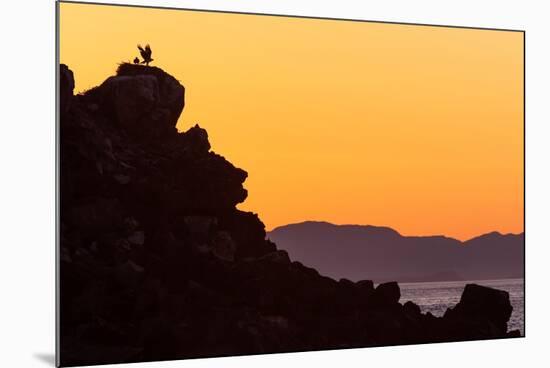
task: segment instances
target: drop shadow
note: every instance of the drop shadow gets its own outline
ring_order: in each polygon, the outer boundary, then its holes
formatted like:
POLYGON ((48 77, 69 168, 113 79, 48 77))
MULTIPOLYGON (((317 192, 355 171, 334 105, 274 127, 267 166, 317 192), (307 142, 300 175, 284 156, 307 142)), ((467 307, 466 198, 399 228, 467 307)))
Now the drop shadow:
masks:
POLYGON ((56 366, 55 365, 55 355, 50 353, 36 353, 32 356, 38 360, 52 367, 56 366))

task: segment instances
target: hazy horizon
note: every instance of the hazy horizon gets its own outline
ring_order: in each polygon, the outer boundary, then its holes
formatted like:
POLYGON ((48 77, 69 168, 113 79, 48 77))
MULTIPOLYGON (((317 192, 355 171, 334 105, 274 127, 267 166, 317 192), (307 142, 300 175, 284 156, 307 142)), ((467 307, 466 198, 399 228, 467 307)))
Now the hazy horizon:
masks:
POLYGON ((516 234, 503 234, 496 232, 481 234, 465 241, 445 236, 404 235, 389 227, 382 227, 354 225, 336 225, 324 222, 304 222, 277 228, 267 234, 268 239, 276 243, 279 248, 287 251, 291 259, 309 265, 325 275, 337 279, 344 278, 354 281, 365 279, 382 282, 395 280, 399 282, 413 281, 418 282, 427 281, 497 279, 516 278, 524 274, 524 233, 516 234))
POLYGON ((364 227, 387 228, 397 232, 400 235, 406 237, 422 237, 441 236, 449 238, 458 240, 462 242, 466 242, 470 240, 474 239, 480 236, 487 235, 493 233, 497 233, 501 235, 522 235, 526 231, 514 232, 504 232, 497 229, 481 233, 473 236, 469 238, 463 239, 456 238, 443 233, 433 234, 412 234, 404 233, 397 228, 390 225, 362 223, 334 223, 329 221, 321 220, 304 220, 302 221, 279 225, 272 228, 266 228, 266 232, 269 233, 281 228, 289 226, 298 225, 309 223, 320 223, 340 227, 350 226, 351 227, 364 227))

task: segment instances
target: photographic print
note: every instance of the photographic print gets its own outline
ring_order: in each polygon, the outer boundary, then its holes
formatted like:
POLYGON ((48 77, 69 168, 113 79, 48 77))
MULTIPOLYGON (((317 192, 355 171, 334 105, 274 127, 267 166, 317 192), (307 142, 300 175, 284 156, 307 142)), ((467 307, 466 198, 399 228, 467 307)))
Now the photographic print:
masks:
POLYGON ((495 339, 524 337, 524 31, 163 8, 58 2, 58 95, 58 224, 57 365, 72 366, 495 339))

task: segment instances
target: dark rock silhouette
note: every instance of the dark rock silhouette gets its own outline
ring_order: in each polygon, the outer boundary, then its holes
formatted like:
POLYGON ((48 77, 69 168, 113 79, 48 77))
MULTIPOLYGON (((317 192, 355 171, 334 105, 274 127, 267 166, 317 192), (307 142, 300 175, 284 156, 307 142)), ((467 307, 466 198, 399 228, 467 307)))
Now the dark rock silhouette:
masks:
POLYGON ((102 85, 91 90, 82 96, 84 100, 94 104, 101 110, 104 116, 108 116, 118 125, 124 128, 130 133, 156 137, 176 132, 176 123, 184 107, 185 88, 175 79, 158 68, 134 64, 125 63, 120 65, 115 76, 109 77, 102 85))
POLYGON ((466 326, 474 324, 478 326, 477 328, 492 329, 496 329, 499 334, 506 333, 507 329, 507 324, 512 312, 508 293, 502 291, 474 284, 467 284, 464 290, 460 301, 453 309, 449 309, 446 313, 447 319, 451 320, 462 329, 468 329, 466 326))
POLYGON ((75 85, 73 72, 65 65, 61 64, 59 68, 59 77, 60 81, 59 86, 59 96, 60 114, 63 115, 70 109, 71 105, 74 87, 75 85))
POLYGON ((66 366, 327 349, 516 336, 505 331, 510 306, 506 292, 469 286, 460 304, 441 318, 422 314, 414 303, 399 304, 399 287, 396 282, 375 286, 371 281, 333 280, 296 261, 266 238, 264 226, 256 214, 236 210, 235 206, 246 198, 246 190, 242 186, 247 174, 211 150, 206 131, 197 125, 180 134, 174 127, 183 106, 184 87, 159 68, 122 64, 115 75, 99 86, 73 97, 74 80, 68 67, 61 66, 60 85, 61 92, 60 257, 60 334, 61 364, 66 366))
POLYGON ((389 305, 394 304, 399 302, 400 296, 400 290, 397 282, 389 282, 378 285, 374 291, 373 296, 373 301, 381 305, 389 305))
POLYGON ((268 237, 282 248, 287 250, 292 258, 311 265, 328 276, 356 280, 367 278, 380 282, 395 280, 402 282, 448 281, 518 278, 523 277, 524 265, 524 234, 502 234, 494 232, 480 236, 464 242, 444 236, 403 236, 394 230, 386 227, 351 225, 335 225, 324 222, 304 222, 279 227, 268 233, 268 237))

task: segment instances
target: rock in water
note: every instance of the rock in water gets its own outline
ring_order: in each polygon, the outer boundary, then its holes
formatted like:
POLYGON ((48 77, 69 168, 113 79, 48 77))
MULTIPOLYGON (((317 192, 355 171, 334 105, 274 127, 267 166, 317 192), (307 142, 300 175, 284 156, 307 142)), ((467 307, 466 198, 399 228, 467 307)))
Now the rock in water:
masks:
POLYGON ((377 286, 374 292, 373 299, 378 303, 385 305, 389 305, 398 303, 400 298, 400 289, 397 282, 390 282, 386 283, 383 283, 377 286))
POLYGON ((374 284, 372 280, 361 280, 356 282, 357 287, 364 293, 367 294, 371 294, 373 291, 374 293, 374 284))
POLYGON ((507 333, 507 322, 509 321, 513 308, 510 302, 508 292, 474 284, 467 284, 462 294, 460 301, 448 314, 451 319, 462 319, 466 321, 476 321, 482 324, 487 324, 496 329, 500 335, 507 333))

